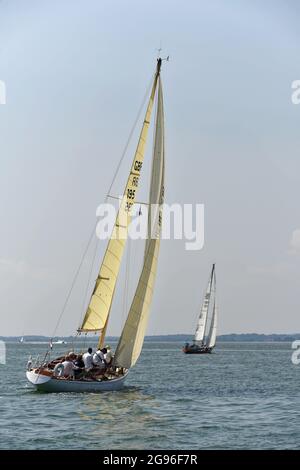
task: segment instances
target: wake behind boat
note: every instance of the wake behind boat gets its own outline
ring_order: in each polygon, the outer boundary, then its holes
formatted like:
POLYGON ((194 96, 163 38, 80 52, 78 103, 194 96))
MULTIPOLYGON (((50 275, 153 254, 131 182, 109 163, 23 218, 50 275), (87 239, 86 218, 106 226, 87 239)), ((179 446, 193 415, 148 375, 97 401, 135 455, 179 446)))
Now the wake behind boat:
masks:
POLYGON ((216 289, 215 263, 213 264, 212 269, 203 303, 201 309, 195 334, 193 344, 186 343, 182 351, 186 354, 206 354, 211 353, 216 343, 217 319, 216 289), (211 319, 208 333, 206 334, 208 323, 209 312, 212 299, 213 297, 213 303, 211 319))
POLYGON ((62 357, 50 361, 50 352, 52 348, 52 344, 42 361, 29 360, 26 374, 28 381, 41 391, 52 392, 96 392, 118 390, 122 387, 130 369, 138 359, 142 348, 148 320, 156 273, 160 242, 162 215, 162 206, 164 198, 164 119, 162 85, 160 75, 162 59, 158 58, 157 65, 151 92, 137 147, 113 229, 85 315, 77 334, 99 333, 99 338, 97 355, 103 355, 99 366, 83 367, 76 366, 84 358, 88 359, 87 352, 82 359, 81 354, 69 353, 66 358, 62 357), (128 229, 131 219, 132 207, 136 202, 136 196, 142 169, 148 132, 155 98, 157 99, 154 144, 152 159, 152 170, 150 187, 148 219, 148 236, 146 243, 142 268, 133 300, 114 355, 109 362, 106 360, 107 348, 103 348, 118 276, 128 234, 128 229), (80 368, 79 374, 73 373, 73 365, 80 368))

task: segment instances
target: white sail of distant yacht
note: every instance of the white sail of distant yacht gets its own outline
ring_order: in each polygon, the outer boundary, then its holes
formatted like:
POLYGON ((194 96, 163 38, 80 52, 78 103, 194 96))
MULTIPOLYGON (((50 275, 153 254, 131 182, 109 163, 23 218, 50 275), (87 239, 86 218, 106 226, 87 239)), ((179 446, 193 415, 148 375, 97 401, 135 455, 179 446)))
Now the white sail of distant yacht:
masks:
POLYGON ((47 391, 89 391, 93 392, 118 389, 122 386, 130 368, 136 363, 141 352, 149 316, 150 306, 154 288, 159 250, 162 218, 162 207, 164 196, 164 118, 162 85, 160 75, 162 59, 158 59, 152 88, 137 147, 115 223, 99 272, 82 324, 77 332, 86 334, 90 332, 99 334, 99 348, 103 346, 121 263, 128 233, 128 229, 131 219, 131 209, 136 201, 137 190, 139 183, 154 100, 157 95, 157 105, 150 191, 148 203, 158 205, 154 209, 149 211, 148 228, 148 238, 146 242, 142 269, 129 312, 113 359, 110 367, 106 369, 105 373, 84 375, 81 379, 75 380, 63 377, 55 372, 58 364, 55 360, 39 366, 27 371, 27 378, 37 389, 47 391))
POLYGON ((212 348, 214 347, 216 343, 217 323, 217 308, 216 301, 215 301, 213 309, 213 317, 212 317, 210 329, 207 341, 207 344, 208 348, 212 348))
POLYGON ((217 312, 216 289, 216 281, 215 264, 213 264, 207 287, 200 313, 194 338, 193 345, 188 343, 184 346, 183 351, 188 354, 197 354, 210 353, 215 346, 216 342, 217 322, 217 312), (208 323, 209 313, 211 305, 212 304, 212 312, 207 336, 206 334, 208 323), (212 303, 213 298, 213 305, 212 303))

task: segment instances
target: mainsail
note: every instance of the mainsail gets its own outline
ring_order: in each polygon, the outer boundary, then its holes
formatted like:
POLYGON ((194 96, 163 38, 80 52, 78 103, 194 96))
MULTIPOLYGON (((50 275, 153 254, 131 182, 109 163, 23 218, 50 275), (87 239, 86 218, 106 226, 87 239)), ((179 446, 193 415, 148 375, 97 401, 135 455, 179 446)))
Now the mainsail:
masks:
POLYGON ((198 345, 202 345, 204 339, 207 321, 208 315, 211 296, 213 279, 214 275, 215 266, 213 263, 212 271, 209 280, 203 303, 201 309, 196 330, 194 340, 194 344, 198 345))
POLYGON ((217 308, 216 299, 214 302, 213 313, 210 329, 207 340, 207 346, 208 348, 212 348, 214 347, 216 343, 217 323, 217 308))
POLYGON ((119 209, 114 228, 103 259, 91 298, 82 324, 78 331, 81 332, 93 332, 98 331, 102 332, 99 343, 102 344, 104 337, 115 289, 117 279, 128 233, 128 227, 131 220, 130 209, 136 200, 136 195, 144 157, 146 143, 150 121, 161 65, 161 58, 158 62, 151 93, 137 147, 127 182, 119 209))
POLYGON ((148 238, 146 243, 143 266, 134 297, 116 351, 114 362, 115 365, 120 367, 129 368, 135 364, 140 354, 144 340, 149 314, 156 274, 159 249, 162 217, 162 206, 164 198, 164 122, 163 99, 161 80, 159 78, 158 98, 155 133, 155 139, 149 201, 150 207, 148 219, 148 238))
POLYGON ((214 347, 216 342, 217 322, 217 310, 216 289, 216 277, 215 270, 214 268, 213 284, 212 289, 212 293, 214 296, 214 301, 212 315, 210 327, 206 342, 208 348, 212 348, 214 347))

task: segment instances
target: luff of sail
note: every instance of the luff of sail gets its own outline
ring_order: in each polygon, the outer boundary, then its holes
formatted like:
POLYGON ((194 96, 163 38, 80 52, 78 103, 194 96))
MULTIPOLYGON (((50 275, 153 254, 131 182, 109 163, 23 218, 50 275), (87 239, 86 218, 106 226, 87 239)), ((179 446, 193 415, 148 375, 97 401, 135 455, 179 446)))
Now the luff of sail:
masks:
POLYGON ((161 60, 159 60, 145 116, 137 147, 125 189, 111 237, 106 250, 89 304, 82 324, 78 331, 83 332, 102 331, 102 335, 99 342, 102 343, 111 307, 118 275, 127 237, 129 222, 130 224, 130 208, 135 203, 137 190, 142 166, 144 158, 146 142, 148 133, 153 106, 161 64, 161 60))
POLYGON ((212 288, 212 292, 214 299, 214 301, 212 315, 210 327, 206 342, 208 348, 213 348, 215 345, 216 341, 217 321, 217 310, 216 289, 216 278, 215 265, 213 265, 213 275, 212 288))
POLYGON ((206 326, 208 314, 211 295, 212 288, 212 284, 214 272, 214 265, 213 265, 211 274, 209 280, 203 303, 201 309, 195 334, 194 340, 194 344, 199 345, 201 345, 203 342, 206 326))
POLYGON ((164 117, 163 96, 161 80, 159 78, 158 97, 155 133, 153 156, 152 161, 151 176, 149 200, 148 213, 148 237, 145 246, 145 256, 149 246, 150 240, 156 236, 157 224, 157 219, 159 216, 159 212, 161 209, 161 189, 163 188, 164 166, 164 117))
POLYGON ((116 351, 114 360, 114 364, 128 369, 135 364, 140 354, 144 340, 149 314, 157 268, 157 264, 159 251, 162 216, 162 206, 164 198, 164 122, 163 99, 161 82, 159 78, 157 115, 156 120, 155 139, 149 201, 150 205, 157 204, 160 209, 149 215, 148 223, 150 222, 151 227, 148 232, 148 237, 151 232, 151 237, 147 240, 144 257, 144 263, 135 294, 116 351))

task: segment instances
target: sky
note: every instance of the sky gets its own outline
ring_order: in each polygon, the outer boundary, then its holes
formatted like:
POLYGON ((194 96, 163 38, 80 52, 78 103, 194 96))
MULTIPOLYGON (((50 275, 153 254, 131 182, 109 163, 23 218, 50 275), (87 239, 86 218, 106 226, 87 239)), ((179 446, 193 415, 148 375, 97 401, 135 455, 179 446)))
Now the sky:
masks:
MULTIPOLYGON (((166 203, 201 203, 205 205, 205 244, 201 251, 186 251, 183 240, 162 241, 148 334, 193 333, 212 263, 216 263, 219 315, 219 335, 234 332, 283 333, 300 332, 300 212, 299 208, 300 168, 300 107, 291 102, 292 82, 300 79, 299 55, 300 49, 299 0, 168 0, 147 2, 143 0, 28 1, 2 0, 0 4, 0 79, 6 84, 6 105, 0 105, 0 335, 46 334, 52 335, 86 244, 96 220, 96 208, 104 199, 155 67, 158 48, 163 47, 162 55, 170 55, 170 61, 163 64, 162 78, 164 89, 166 140, 166 203)), ((84 307, 90 255, 87 259, 57 331, 58 336, 72 334, 78 326, 84 307)), ((126 315, 123 265, 108 334, 119 335, 126 315)), ((128 150, 114 188, 115 194, 121 194, 136 142, 138 128, 128 150)), ((132 248, 133 240, 128 249, 137 256, 130 263, 131 274, 130 293, 134 291, 136 274, 140 268, 138 257, 142 247, 132 248)), ((95 268, 99 265, 106 243, 100 242, 95 268)), ((144 172, 150 169, 151 143, 144 172)))

